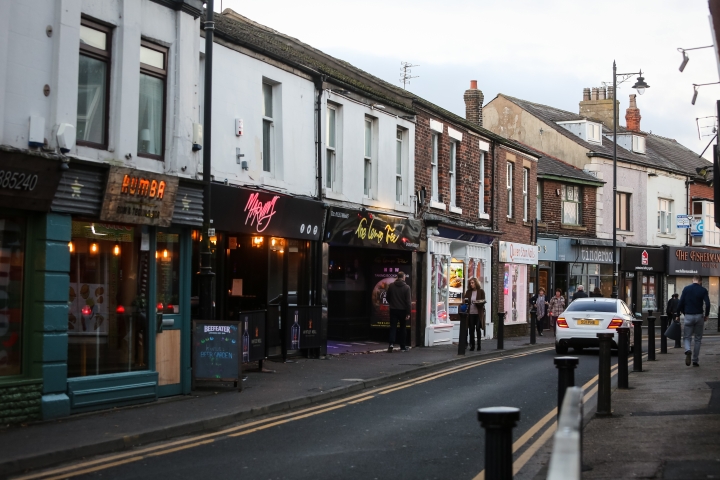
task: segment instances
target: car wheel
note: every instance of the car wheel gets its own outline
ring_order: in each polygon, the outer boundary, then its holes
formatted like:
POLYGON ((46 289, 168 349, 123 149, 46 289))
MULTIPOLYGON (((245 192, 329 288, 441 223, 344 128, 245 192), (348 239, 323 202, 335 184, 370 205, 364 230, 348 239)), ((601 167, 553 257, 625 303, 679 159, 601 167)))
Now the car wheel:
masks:
POLYGON ((556 349, 556 353, 562 355, 567 354, 568 350, 568 349, 567 345, 556 344, 555 349, 556 349))

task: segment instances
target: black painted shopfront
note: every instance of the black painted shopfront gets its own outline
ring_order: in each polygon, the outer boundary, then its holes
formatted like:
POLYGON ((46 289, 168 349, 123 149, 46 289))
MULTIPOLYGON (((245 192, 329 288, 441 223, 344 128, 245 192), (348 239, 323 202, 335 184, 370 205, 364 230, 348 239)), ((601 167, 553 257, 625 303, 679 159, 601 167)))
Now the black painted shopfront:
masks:
POLYGON ((621 249, 620 269, 622 273, 620 280, 619 297, 635 312, 642 313, 646 318, 650 311, 656 312, 664 311, 664 305, 667 300, 663 295, 664 287, 664 274, 666 270, 666 250, 662 248, 656 248, 640 246, 628 246, 621 249))
POLYGON ((413 307, 407 333, 416 332, 416 302, 420 279, 421 269, 417 268, 419 252, 426 241, 422 240, 422 222, 415 220, 381 213, 332 207, 328 214, 324 240, 328 246, 328 339, 349 341, 368 339, 386 342, 388 337, 389 323, 389 310, 385 297, 387 288, 395 279, 399 271, 404 271, 412 292, 413 307))

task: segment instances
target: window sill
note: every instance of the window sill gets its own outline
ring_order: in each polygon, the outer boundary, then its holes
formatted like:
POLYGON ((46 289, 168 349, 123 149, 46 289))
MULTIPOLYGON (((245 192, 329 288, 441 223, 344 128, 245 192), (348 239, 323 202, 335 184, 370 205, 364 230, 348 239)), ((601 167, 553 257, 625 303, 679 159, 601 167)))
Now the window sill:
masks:
POLYGON ((507 222, 510 223, 514 223, 512 224, 516 223, 516 220, 514 218, 508 217, 507 218, 507 222))
POLYGON ((478 218, 483 219, 489 220, 490 218, 489 214, 488 213, 480 212, 478 216, 478 218))
POLYGON ((272 177, 268 176, 262 176, 259 180, 261 184, 272 186, 278 188, 285 189, 287 188, 285 182, 281 180, 278 180, 272 177))
POLYGON ((449 210, 451 213, 459 214, 462 214, 462 209, 458 207, 450 205, 449 210))
POLYGON ((534 223, 526 221, 524 219, 523 224, 524 226, 528 227, 532 227, 534 223))
POLYGON ((329 189, 325 188, 324 190, 324 194, 325 198, 331 199, 334 200, 346 201, 347 200, 345 196, 341 193, 333 191, 329 189))
POLYGON ((396 203, 394 209, 397 211, 399 211, 407 213, 411 213, 412 211, 411 207, 407 205, 396 203))
POLYGON ((446 211, 446 206, 444 203, 433 201, 431 200, 430 204, 430 208, 446 211))
POLYGON ((538 227, 540 227, 547 228, 548 227, 548 223, 544 222, 538 222, 538 227))
POLYGON ((377 207, 381 206, 381 202, 377 200, 369 198, 363 198, 361 202, 362 205, 377 207))
MULTIPOLYGON (((619 230, 619 229, 616 231, 618 235, 630 236, 634 236, 634 232, 633 231, 629 231, 619 230)), ((610 238, 612 238, 611 236, 610 238)))
POLYGON ((656 236, 658 237, 670 239, 675 239, 677 238, 675 234, 669 234, 657 233, 656 236))
POLYGON ((565 224, 561 224, 561 229, 573 230, 580 231, 587 231, 587 227, 585 227, 578 225, 565 224))

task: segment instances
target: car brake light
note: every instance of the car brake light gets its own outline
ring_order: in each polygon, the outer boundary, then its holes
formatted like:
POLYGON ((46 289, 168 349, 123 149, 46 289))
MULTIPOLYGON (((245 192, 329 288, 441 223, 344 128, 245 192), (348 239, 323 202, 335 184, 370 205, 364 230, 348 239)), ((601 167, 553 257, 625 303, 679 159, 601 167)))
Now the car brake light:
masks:
POLYGON ((559 317, 556 322, 558 327, 563 328, 569 328, 567 322, 565 318, 561 317, 559 317))
POLYGON ((610 329, 616 329, 623 326, 624 320, 619 318, 613 318, 607 328, 610 329))

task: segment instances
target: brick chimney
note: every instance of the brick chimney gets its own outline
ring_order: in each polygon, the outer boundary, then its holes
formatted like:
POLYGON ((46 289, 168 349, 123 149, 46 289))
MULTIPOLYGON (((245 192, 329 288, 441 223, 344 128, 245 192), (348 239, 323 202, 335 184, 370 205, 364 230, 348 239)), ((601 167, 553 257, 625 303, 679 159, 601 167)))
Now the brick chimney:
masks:
POLYGON ((607 128, 612 128, 613 124, 613 102, 612 87, 595 87, 591 89, 589 88, 583 88, 583 99, 579 104, 579 114, 589 119, 603 123, 607 128))
POLYGON ((484 97, 482 91, 477 89, 477 80, 471 80, 470 85, 470 89, 466 90, 464 94, 464 99, 466 106, 466 120, 477 125, 482 126, 482 119, 483 121, 482 113, 484 97))
POLYGON ((636 103, 636 94, 629 95, 630 99, 630 104, 626 112, 625 118, 626 120, 626 128, 631 131, 638 132, 640 131, 640 122, 641 118, 640 111, 636 103))

